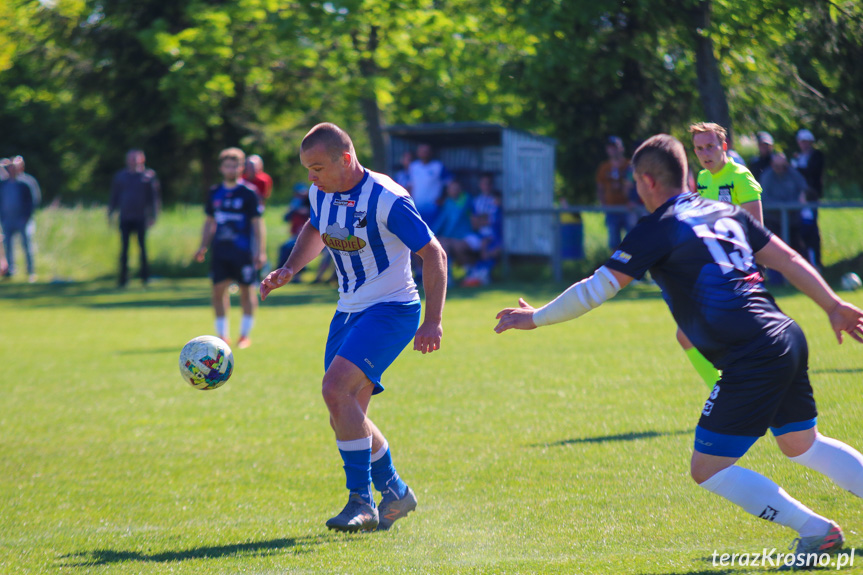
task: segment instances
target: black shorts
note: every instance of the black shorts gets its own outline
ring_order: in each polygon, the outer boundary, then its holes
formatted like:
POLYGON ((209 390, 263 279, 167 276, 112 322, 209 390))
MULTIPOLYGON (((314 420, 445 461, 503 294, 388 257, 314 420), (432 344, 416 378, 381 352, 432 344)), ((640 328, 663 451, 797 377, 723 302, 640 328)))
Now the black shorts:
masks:
POLYGON ((722 376, 704 406, 696 431, 695 450, 708 454, 739 457, 770 427, 775 435, 812 428, 816 422, 817 410, 808 375, 808 346, 801 328, 791 321, 781 332, 770 338, 769 344, 723 370, 722 376))
POLYGON ((259 272, 255 267, 253 257, 251 253, 245 254, 235 254, 230 257, 220 256, 214 256, 211 261, 211 278, 214 285, 226 280, 233 280, 242 285, 250 285, 259 281, 259 272))

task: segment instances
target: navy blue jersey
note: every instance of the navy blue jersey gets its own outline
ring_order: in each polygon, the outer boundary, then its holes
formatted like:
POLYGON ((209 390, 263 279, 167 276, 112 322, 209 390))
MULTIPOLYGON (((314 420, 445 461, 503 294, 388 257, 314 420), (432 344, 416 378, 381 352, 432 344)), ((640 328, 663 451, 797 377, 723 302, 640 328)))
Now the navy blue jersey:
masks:
POLYGON ((671 199, 651 214, 643 218, 627 236, 605 266, 640 280, 648 270, 659 286, 677 324, 699 351, 719 369, 724 369, 738 359, 765 345, 791 321, 780 309, 764 287, 753 256, 768 243, 772 234, 738 206, 704 199, 695 194, 686 193, 671 199))
POLYGON ((258 195, 252 188, 241 181, 233 188, 227 190, 223 184, 213 187, 210 191, 205 210, 207 215, 213 217, 217 226, 210 248, 213 253, 220 254, 230 257, 236 255, 248 254, 253 252, 253 233, 252 220, 262 216, 264 209, 258 195))

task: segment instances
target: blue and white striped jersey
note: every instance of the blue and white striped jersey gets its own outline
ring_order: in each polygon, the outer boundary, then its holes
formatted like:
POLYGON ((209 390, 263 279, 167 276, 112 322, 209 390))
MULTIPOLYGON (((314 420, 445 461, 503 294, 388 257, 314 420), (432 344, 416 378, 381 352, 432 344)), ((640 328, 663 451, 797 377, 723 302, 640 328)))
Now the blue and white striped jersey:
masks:
POLYGON ((433 238, 433 234, 419 215, 407 191, 386 175, 366 170, 362 181, 351 190, 341 193, 323 193, 314 185, 310 186, 309 197, 312 209, 310 224, 319 230, 322 239, 332 255, 338 273, 340 297, 337 310, 350 313, 361 311, 375 304, 385 302, 408 302, 420 300, 411 272, 410 251, 420 251, 433 238))

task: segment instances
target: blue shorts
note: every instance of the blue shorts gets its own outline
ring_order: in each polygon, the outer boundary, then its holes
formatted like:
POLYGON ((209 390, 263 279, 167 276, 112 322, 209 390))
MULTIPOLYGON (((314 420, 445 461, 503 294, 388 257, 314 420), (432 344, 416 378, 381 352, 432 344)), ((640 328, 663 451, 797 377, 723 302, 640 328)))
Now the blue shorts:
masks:
POLYGON ((383 373, 395 360, 404 348, 411 342, 420 324, 421 305, 419 301, 405 303, 384 303, 376 304, 360 312, 349 313, 337 311, 331 322, 325 353, 325 370, 329 368, 336 355, 341 356, 360 368, 374 385, 373 395, 385 390, 380 382, 383 373))
POLYGON ((769 345, 762 346, 757 351, 723 370, 722 376, 704 406, 695 434, 694 450, 705 454, 729 457, 741 457, 770 428, 775 436, 812 428, 816 425, 817 409, 808 376, 808 346, 803 332, 796 323, 790 322, 781 332, 771 337, 769 345))

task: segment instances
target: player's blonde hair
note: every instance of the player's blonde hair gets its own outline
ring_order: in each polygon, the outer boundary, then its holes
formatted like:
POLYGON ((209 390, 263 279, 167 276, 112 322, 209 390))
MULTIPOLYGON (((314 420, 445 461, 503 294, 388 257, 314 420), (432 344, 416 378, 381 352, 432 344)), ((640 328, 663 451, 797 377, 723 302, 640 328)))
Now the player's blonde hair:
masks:
POLYGON ((719 141, 720 145, 724 144, 727 139, 727 130, 719 124, 706 122, 699 122, 689 126, 689 132, 694 139, 695 134, 706 133, 715 133, 719 141))
POLYGON ((218 157, 219 164, 228 159, 236 160, 241 166, 245 165, 245 153, 239 148, 235 147, 231 147, 221 151, 218 157))

